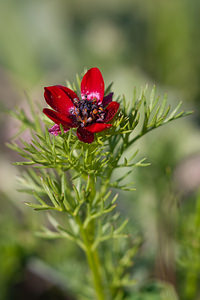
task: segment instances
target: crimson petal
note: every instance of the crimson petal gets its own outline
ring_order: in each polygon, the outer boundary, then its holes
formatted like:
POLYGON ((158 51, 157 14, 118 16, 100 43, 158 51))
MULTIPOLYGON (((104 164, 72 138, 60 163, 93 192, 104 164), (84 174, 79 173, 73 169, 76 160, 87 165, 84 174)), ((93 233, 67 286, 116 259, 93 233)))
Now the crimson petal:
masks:
POLYGON ((88 100, 93 100, 91 99, 96 98, 100 104, 102 102, 104 94, 104 81, 101 73, 99 69, 97 68, 92 68, 87 71, 87 72, 83 77, 81 84, 81 93, 82 99, 86 99, 86 95, 88 100))
POLYGON ((44 96, 47 103, 49 105, 54 109, 59 112, 64 114, 69 115, 70 114, 70 110, 73 110, 74 106, 73 103, 66 92, 62 89, 66 87, 62 87, 61 89, 61 86, 51 86, 43 88, 45 89, 44 96))
POLYGON ((45 108, 44 110, 43 108, 43 113, 55 123, 59 125, 60 124, 64 125, 62 126, 71 127, 77 127, 76 125, 71 118, 69 118, 64 115, 60 113, 47 108, 45 108))
POLYGON ((90 125, 84 128, 86 129, 86 130, 92 133, 95 133, 100 132, 111 127, 113 125, 109 124, 99 123, 95 123, 90 125))
POLYGON ((76 93, 72 90, 67 87, 60 85, 58 85, 56 86, 63 90, 72 101, 72 103, 74 99, 79 99, 76 93))
POLYGON ((89 144, 93 142, 94 140, 94 133, 92 133, 88 131, 84 128, 80 126, 81 127, 78 127, 77 131, 77 135, 80 141, 87 143, 89 143, 89 144))
POLYGON ((111 101, 112 103, 113 92, 110 93, 106 96, 104 97, 102 103, 103 107, 106 107, 111 101))
POLYGON ((118 102, 114 102, 114 101, 112 102, 107 106, 105 110, 104 110, 106 114, 105 117, 104 122, 107 122, 111 121, 116 114, 119 108, 120 104, 118 102))
MULTIPOLYGON (((54 126, 52 127, 48 130, 49 132, 50 133, 56 136, 59 136, 57 135, 61 134, 60 126, 58 124, 54 124, 56 125, 52 125, 54 126)), ((69 129, 70 128, 65 128, 64 130, 65 134, 69 129)))

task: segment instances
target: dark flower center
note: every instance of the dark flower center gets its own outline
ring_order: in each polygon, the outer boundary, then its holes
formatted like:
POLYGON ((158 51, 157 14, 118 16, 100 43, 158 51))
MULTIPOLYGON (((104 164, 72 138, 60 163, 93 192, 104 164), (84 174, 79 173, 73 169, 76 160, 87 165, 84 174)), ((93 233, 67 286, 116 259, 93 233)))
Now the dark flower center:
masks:
POLYGON ((91 99, 93 100, 74 99, 73 102, 75 106, 75 108, 74 112, 76 116, 78 122, 80 122, 80 125, 83 127, 95 122, 103 122, 105 115, 104 109, 101 103, 99 105, 96 98, 91 99))

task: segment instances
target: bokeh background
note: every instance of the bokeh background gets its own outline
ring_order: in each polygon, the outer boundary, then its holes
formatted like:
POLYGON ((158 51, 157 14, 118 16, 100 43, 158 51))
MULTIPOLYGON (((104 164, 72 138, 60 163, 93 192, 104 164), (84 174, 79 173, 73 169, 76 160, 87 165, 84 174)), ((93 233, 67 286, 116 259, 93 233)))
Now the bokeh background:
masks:
POLYGON ((114 80, 114 91, 116 95, 123 94, 129 99, 135 86, 139 88, 147 83, 151 86, 155 83, 160 94, 167 92, 171 104, 175 106, 178 100, 183 100, 184 109, 194 109, 194 115, 178 121, 151 133, 136 145, 132 151, 139 147, 142 155, 146 156, 151 163, 151 167, 135 170, 133 177, 138 191, 120 195, 119 209, 123 215, 129 217, 129 232, 134 236, 142 237, 142 243, 131 271, 138 284, 130 288, 129 299, 136 300, 167 299, 200 300, 200 128, 200 108, 199 104, 200 90, 200 39, 199 35, 200 21, 200 2, 196 0, 122 0, 99 1, 85 0, 44 0, 0 0, 0 97, 1 103, 0 126, 0 276, 0 300, 31 299, 75 299, 72 295, 79 295, 79 299, 88 299, 86 295, 89 289, 84 280, 87 269, 82 253, 71 243, 64 241, 47 241, 39 239, 32 233, 39 229, 45 221, 45 214, 34 212, 22 203, 29 197, 17 192, 16 177, 22 170, 11 165, 18 158, 5 145, 16 132, 16 123, 5 114, 5 109, 15 110, 17 106, 27 107, 25 91, 33 100, 45 105, 43 97, 43 87, 56 84, 65 84, 65 80, 75 80, 75 74, 83 72, 84 68, 99 67, 107 84, 114 80))

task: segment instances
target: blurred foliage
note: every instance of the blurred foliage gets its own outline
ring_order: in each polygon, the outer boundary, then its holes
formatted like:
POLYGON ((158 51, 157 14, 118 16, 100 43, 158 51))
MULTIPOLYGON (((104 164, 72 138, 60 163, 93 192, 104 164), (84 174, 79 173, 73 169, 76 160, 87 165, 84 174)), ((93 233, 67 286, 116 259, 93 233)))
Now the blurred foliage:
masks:
POLYGON ((33 2, 24 0, 17 1, 9 0, 0 2, 0 42, 1 54, 0 65, 14 73, 16 80, 27 83, 22 85, 26 87, 28 83, 32 85, 40 82, 45 75, 47 81, 51 82, 51 78, 55 79, 71 76, 74 72, 81 71, 83 66, 102 65, 106 71, 113 69, 115 64, 134 69, 139 68, 155 81, 169 85, 181 91, 189 101, 194 100, 198 101, 200 93, 200 62, 198 54, 200 50, 199 31, 199 13, 200 5, 198 0, 184 0, 164 1, 160 0, 152 1, 136 0, 132 1, 126 0, 122 2, 118 0, 93 2, 89 0, 83 2, 79 0, 57 1, 41 1, 37 0, 33 2))
MULTIPOLYGON (((200 59, 199 18, 200 2, 196 0, 176 0, 172 1, 154 0, 125 0, 95 1, 65 0, 53 1, 1 0, 0 5, 0 88, 1 110, 6 105, 13 107, 15 103, 23 103, 22 90, 30 88, 34 99, 42 100, 42 86, 58 83, 64 83, 66 79, 72 79, 73 74, 81 72, 84 66, 99 66, 105 76, 115 83, 114 90, 118 93, 127 93, 134 86, 153 81, 161 85, 168 85, 163 89, 171 92, 169 99, 181 98, 195 105, 196 115, 199 121, 200 73, 200 59)), ((174 175, 177 165, 182 163, 188 156, 200 152, 199 129, 189 121, 185 120, 160 131, 150 134, 142 144, 144 154, 152 164, 148 169, 135 170, 133 177, 137 191, 124 195, 119 210, 130 218, 129 233, 137 231, 143 236, 144 241, 132 268, 141 288, 133 292, 132 299, 160 299, 163 293, 157 283, 149 285, 149 277, 170 282, 176 289, 181 300, 198 300, 200 291, 198 284, 200 275, 199 264, 200 259, 198 250, 199 240, 197 227, 199 195, 197 198, 195 191, 183 197, 177 188, 174 175)), ((0 300, 8 300, 9 292, 15 283, 23 279, 26 266, 33 257, 41 260, 61 274, 67 289, 77 291, 83 298, 81 282, 86 286, 85 266, 80 252, 76 252, 71 243, 43 241, 30 234, 41 220, 41 215, 31 214, 30 209, 23 209, 22 198, 14 191, 16 187, 13 183, 16 172, 15 168, 9 169, 10 161, 16 161, 3 145, 14 133, 15 124, 5 116, 0 116, 1 130, 0 135, 1 143, 0 196, 1 200, 0 225, 0 300), (66 263, 70 257, 71 264, 66 263)), ((171 285, 167 285, 164 289, 170 292, 163 299, 176 299, 171 285)))
POLYGON ((200 194, 198 193, 197 197, 192 197, 190 202, 185 204, 182 208, 181 212, 183 217, 179 218, 179 226, 178 239, 181 245, 180 250, 179 260, 178 261, 179 265, 179 269, 180 281, 179 288, 181 299, 198 299, 200 295, 199 285, 200 271, 200 194))

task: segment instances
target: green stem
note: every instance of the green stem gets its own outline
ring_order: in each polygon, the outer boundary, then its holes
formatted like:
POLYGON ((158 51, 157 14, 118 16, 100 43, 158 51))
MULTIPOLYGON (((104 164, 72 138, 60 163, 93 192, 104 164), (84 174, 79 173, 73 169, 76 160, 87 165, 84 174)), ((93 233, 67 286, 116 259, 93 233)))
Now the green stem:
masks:
POLYGON ((104 294, 101 277, 100 272, 100 264, 98 254, 96 250, 94 251, 90 250, 92 249, 87 249, 86 253, 88 261, 92 274, 95 288, 96 294, 98 300, 105 300, 104 294))
MULTIPOLYGON (((99 300, 105 300, 104 289, 101 276, 101 267, 97 250, 93 250, 92 247, 93 242, 94 238, 94 234, 93 230, 95 225, 94 226, 94 222, 89 224, 91 225, 84 228, 79 216, 76 216, 76 221, 79 226, 84 246, 85 246, 84 249, 92 275, 96 294, 96 299, 99 300)), ((89 188, 88 186, 90 193, 90 205, 91 205, 95 196, 95 179, 91 175, 90 179, 89 188)))
POLYGON ((90 269, 93 277, 93 280, 97 298, 99 300, 105 300, 103 287, 100 270, 100 263, 97 250, 93 251, 89 240, 88 237, 88 232, 82 228, 81 230, 82 232, 82 236, 85 246, 85 251, 90 269))

